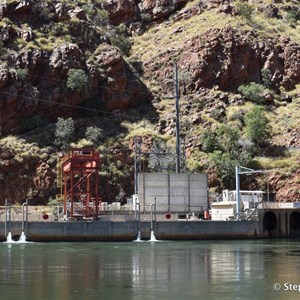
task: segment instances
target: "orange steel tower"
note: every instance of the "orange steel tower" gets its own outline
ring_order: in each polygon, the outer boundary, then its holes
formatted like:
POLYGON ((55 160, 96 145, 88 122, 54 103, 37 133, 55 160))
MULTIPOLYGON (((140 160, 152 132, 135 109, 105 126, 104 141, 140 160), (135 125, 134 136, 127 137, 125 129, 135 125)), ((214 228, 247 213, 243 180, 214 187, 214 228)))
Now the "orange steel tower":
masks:
POLYGON ((65 220, 69 215, 70 219, 87 217, 90 218, 98 219, 99 211, 99 206, 101 206, 101 199, 98 194, 99 178, 98 170, 100 169, 100 160, 99 153, 93 149, 87 148, 82 149, 71 149, 68 155, 63 159, 62 166, 62 174, 64 185, 64 212, 65 220))

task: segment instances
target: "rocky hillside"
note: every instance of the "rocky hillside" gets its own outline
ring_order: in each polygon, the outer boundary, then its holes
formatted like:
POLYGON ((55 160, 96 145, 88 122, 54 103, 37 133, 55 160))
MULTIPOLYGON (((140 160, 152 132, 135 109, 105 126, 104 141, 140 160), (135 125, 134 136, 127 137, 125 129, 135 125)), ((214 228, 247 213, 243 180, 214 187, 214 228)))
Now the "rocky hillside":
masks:
MULTIPOLYGON (((105 1, 89 0, 76 1, 24 0, 2 0, 0 7, 0 204, 7 198, 20 203, 27 197, 38 203, 45 203, 56 194, 56 173, 57 153, 70 147, 94 146, 100 150, 103 163, 101 174, 102 196, 110 201, 120 200, 133 193, 133 138, 142 138, 142 150, 147 151, 160 140, 164 149, 174 149, 175 120, 174 91, 174 63, 178 64, 180 91, 180 124, 185 146, 186 168, 192 172, 208 172, 212 192, 233 185, 233 171, 236 164, 268 170, 265 174, 245 179, 243 189, 268 187, 277 193, 278 201, 299 201, 299 154, 300 138, 298 124, 300 96, 300 12, 298 0, 251 0, 247 1, 213 0, 188 1, 116 0, 105 1), (67 146, 57 142, 57 117, 74 121, 74 133, 67 146), (260 127, 253 127, 265 120, 260 127)), ((151 163, 144 157, 143 170, 151 169, 151 163)))

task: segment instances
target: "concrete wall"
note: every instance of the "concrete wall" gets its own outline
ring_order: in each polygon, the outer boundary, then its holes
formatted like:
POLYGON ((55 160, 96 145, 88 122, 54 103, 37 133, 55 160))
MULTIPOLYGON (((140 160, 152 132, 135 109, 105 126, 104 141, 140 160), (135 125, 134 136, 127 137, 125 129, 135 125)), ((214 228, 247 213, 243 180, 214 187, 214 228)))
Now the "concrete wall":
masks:
MULTIPOLYGON (((223 239, 259 238, 259 222, 249 221, 250 222, 228 221, 190 221, 184 220, 182 221, 168 221, 152 223, 150 222, 119 222, 94 221, 90 222, 85 221, 73 222, 30 222, 25 226, 24 231, 28 241, 41 241, 46 242, 69 241, 132 241, 136 239, 139 229, 143 239, 150 239, 151 231, 153 229, 157 239, 178 240, 223 239)), ((14 240, 18 239, 22 231, 21 222, 11 222, 9 229, 14 240)), ((6 239, 3 223, 0 223, 0 239, 5 242, 6 239)))
POLYGON ((143 221, 139 223, 135 221, 118 222, 104 221, 52 222, 29 222, 24 224, 24 230, 22 227, 22 222, 10 222, 7 226, 5 235, 5 222, 0 222, 0 240, 5 241, 8 232, 11 232, 14 239, 19 237, 23 229, 29 241, 131 241, 136 239, 139 229, 143 239, 150 239, 151 229, 153 229, 157 239, 166 240, 186 240, 225 239, 245 239, 268 238, 300 238, 300 209, 269 209, 259 211, 259 221, 205 221, 201 220, 193 221, 189 220, 171 221, 159 221, 155 222, 143 221))
POLYGON ((156 210, 159 212, 197 212, 202 211, 208 208, 207 179, 207 174, 194 174, 182 173, 178 174, 176 173, 172 174, 158 173, 140 173, 138 177, 138 197, 141 207, 141 211, 151 211, 151 205, 156 197, 156 210))

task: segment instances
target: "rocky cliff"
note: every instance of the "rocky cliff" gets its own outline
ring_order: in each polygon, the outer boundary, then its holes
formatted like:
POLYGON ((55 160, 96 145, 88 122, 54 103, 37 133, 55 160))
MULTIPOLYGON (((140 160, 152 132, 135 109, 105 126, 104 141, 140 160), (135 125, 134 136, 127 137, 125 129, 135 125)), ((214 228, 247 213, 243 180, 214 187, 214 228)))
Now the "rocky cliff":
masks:
MULTIPOLYGON (((133 160, 128 158, 133 148, 132 139, 135 135, 143 136, 149 150, 154 137, 160 135, 172 145, 174 138, 174 105, 167 98, 174 97, 174 62, 178 63, 181 104, 181 126, 186 142, 187 167, 192 171, 208 171, 211 175, 210 186, 222 186, 222 180, 215 172, 215 168, 208 163, 208 154, 201 140, 205 127, 215 132, 220 125, 243 119, 252 100, 239 92, 239 88, 252 82, 265 87, 262 104, 267 110, 273 131, 268 146, 264 147, 253 161, 259 161, 259 166, 277 170, 261 179, 257 177, 252 186, 261 187, 269 180, 273 190, 278 192, 279 200, 297 200, 298 160, 297 148, 300 144, 296 108, 299 99, 300 69, 300 46, 299 25, 300 13, 297 1, 279 0, 269 1, 257 0, 241 1, 219 0, 186 1, 118 0, 101 1, 91 0, 82 1, 8 0, 0 3, 0 125, 2 137, 0 159, 0 202, 7 197, 21 203, 28 195, 39 201, 45 201, 55 194, 55 164, 57 147, 53 145, 56 117, 72 117, 76 124, 77 142, 81 139, 86 128, 95 124, 105 133, 101 138, 106 184, 112 192, 107 196, 112 198, 127 195, 133 192, 132 180, 133 160), (35 154, 25 156, 23 147, 37 147, 35 154), (147 129, 139 123, 143 118, 151 122, 147 129), (260 156, 269 159, 268 166, 264 165, 260 156), (14 143, 8 142, 11 134, 15 134, 14 143), (20 152, 16 152, 13 145, 18 145, 20 152), (124 121, 131 124, 124 127, 124 121)), ((237 129, 243 134, 243 120, 237 129)))

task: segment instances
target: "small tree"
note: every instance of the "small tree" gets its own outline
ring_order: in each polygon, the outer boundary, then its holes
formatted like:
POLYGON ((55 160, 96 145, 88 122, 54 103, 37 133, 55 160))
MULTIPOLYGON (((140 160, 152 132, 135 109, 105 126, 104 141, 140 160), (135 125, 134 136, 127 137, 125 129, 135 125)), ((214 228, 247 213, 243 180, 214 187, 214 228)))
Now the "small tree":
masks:
POLYGON ((270 138, 271 134, 269 122, 265 115, 265 109, 261 106, 254 106, 253 109, 246 113, 245 118, 245 132, 248 139, 253 142, 256 146, 260 146, 266 143, 269 138, 270 138))
POLYGON ((239 15, 243 18, 249 21, 253 20, 252 19, 252 15, 254 10, 254 8, 253 6, 248 4, 249 3, 241 2, 237 2, 236 5, 236 10, 239 15))
POLYGON ((99 145, 99 143, 102 137, 103 133, 101 129, 100 128, 91 126, 92 127, 87 127, 85 134, 86 139, 91 142, 95 145, 99 145))
POLYGON ((217 149, 219 148, 216 133, 212 131, 209 129, 205 129, 201 136, 201 142, 202 150, 208 153, 212 152, 217 149))
POLYGON ((263 68, 261 71, 262 77, 262 81, 265 87, 266 86, 268 88, 272 88, 272 80, 271 82, 272 75, 270 70, 268 69, 263 68))
POLYGON ((208 145, 213 146, 209 148, 215 151, 210 152, 208 157, 209 159, 210 166, 215 168, 218 176, 222 182, 223 185, 229 188, 233 186, 234 178, 235 167, 237 164, 246 165, 250 162, 253 156, 253 152, 251 148, 247 143, 243 142, 241 138, 241 132, 235 127, 231 125, 226 124, 222 124, 215 132, 215 140, 212 139, 212 136, 209 136, 208 145))
POLYGON ((128 56, 130 55, 131 47, 131 43, 129 39, 129 38, 124 35, 120 34, 115 34, 110 37, 111 44, 116 47, 121 51, 123 55, 128 56))
POLYGON ((218 139, 218 143, 220 146, 220 150, 225 151, 223 152, 233 153, 239 148, 238 141, 240 137, 240 132, 234 127, 230 125, 223 124, 218 128, 217 133, 218 139))
POLYGON ((67 87, 71 89, 71 90, 75 90, 80 91, 84 89, 88 82, 88 77, 82 69, 70 69, 68 70, 67 81, 67 87))
POLYGON ((55 139, 54 144, 58 147, 59 147, 63 150, 67 149, 70 143, 74 140, 75 130, 74 120, 70 117, 68 119, 64 119, 59 117, 56 124, 55 139))
POLYGON ((20 68, 18 69, 16 69, 16 73, 18 78, 19 79, 23 81, 25 81, 27 78, 28 73, 28 69, 24 69, 20 68))
POLYGON ((264 102, 265 98, 265 92, 268 91, 263 85, 253 82, 249 82, 251 83, 239 86, 238 91, 239 92, 246 98, 249 100, 259 104, 264 102))

